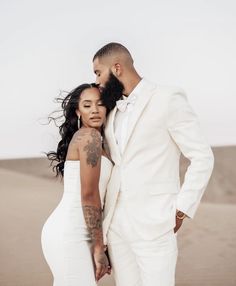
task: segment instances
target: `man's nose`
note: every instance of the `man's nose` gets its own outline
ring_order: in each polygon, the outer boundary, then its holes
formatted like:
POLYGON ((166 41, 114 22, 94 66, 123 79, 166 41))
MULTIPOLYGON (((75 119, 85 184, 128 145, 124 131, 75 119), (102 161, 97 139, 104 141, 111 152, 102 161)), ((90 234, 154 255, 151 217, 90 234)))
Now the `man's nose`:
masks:
POLYGON ((98 77, 96 77, 96 82, 95 82, 99 87, 100 83, 98 77))

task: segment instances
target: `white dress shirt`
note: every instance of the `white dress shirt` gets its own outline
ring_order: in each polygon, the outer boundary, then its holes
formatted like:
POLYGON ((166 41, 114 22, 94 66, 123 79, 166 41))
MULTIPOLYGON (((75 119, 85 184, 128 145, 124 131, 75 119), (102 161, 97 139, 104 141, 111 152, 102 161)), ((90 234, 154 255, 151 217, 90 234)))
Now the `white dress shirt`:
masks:
MULTIPOLYGON (((133 90, 128 97, 130 101, 132 98, 132 103, 128 104, 126 110, 122 113, 118 108, 115 116, 114 125, 114 130, 116 141, 120 151, 121 156, 122 155, 124 151, 124 145, 126 140, 127 130, 128 130, 130 117, 134 108, 135 108, 135 104, 141 94, 141 90, 143 85, 144 85, 144 79, 142 79, 133 90)), ((127 100, 127 97, 123 95, 123 100, 127 100)))

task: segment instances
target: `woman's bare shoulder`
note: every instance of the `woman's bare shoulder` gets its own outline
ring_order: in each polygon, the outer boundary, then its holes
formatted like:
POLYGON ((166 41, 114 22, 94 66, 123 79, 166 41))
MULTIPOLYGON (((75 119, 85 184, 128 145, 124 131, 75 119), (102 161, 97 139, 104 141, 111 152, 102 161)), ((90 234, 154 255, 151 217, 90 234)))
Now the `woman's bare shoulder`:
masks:
POLYGON ((101 139, 101 135, 99 131, 97 129, 88 127, 80 128, 78 131, 77 130, 73 136, 72 141, 73 141, 79 145, 83 145, 89 141, 96 141, 97 145, 101 139))

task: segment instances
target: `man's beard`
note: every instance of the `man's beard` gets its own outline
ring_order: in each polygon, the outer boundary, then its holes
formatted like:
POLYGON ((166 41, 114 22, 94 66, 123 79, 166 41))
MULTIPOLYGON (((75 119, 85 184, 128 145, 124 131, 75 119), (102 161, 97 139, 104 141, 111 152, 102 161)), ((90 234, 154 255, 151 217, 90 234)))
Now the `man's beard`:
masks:
POLYGON ((124 90, 124 86, 110 71, 109 77, 104 87, 101 92, 101 97, 103 104, 107 107, 108 111, 112 110, 116 105, 116 101, 122 98, 122 95, 124 90))

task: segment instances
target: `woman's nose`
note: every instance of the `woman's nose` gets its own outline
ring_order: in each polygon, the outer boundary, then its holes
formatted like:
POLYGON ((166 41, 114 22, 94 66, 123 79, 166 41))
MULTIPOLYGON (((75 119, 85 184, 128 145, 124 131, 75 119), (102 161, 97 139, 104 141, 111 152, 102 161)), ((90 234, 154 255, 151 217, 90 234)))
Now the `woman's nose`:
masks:
POLYGON ((94 105, 92 111, 92 113, 98 113, 99 111, 98 106, 96 105, 94 105))

